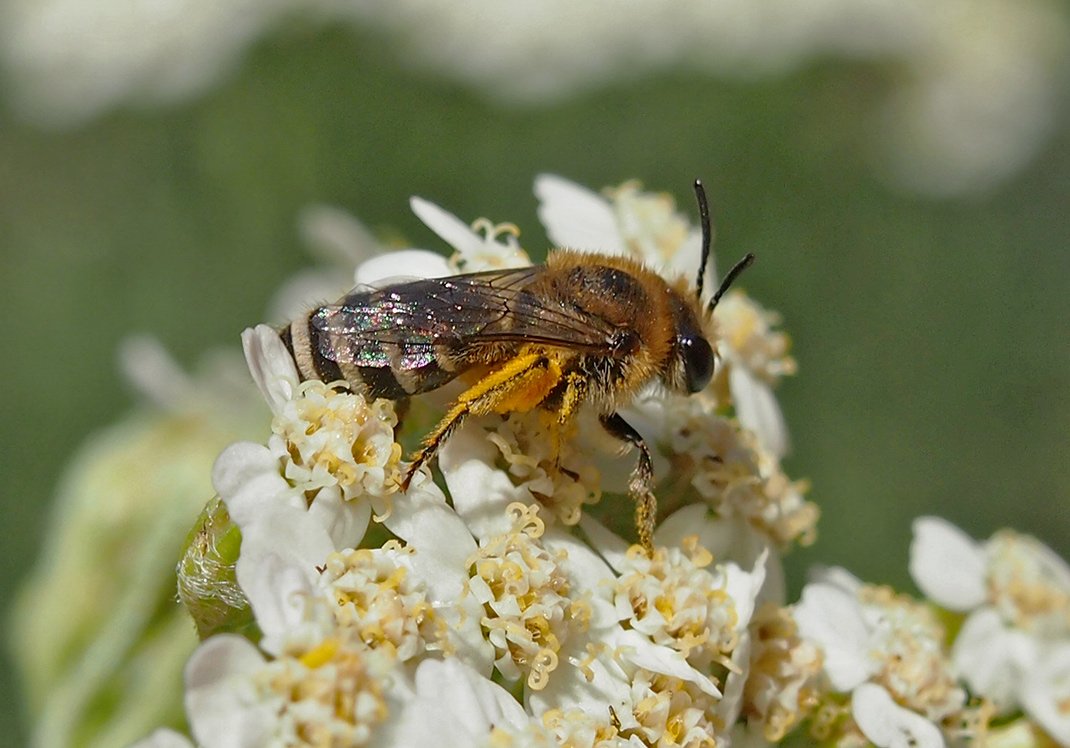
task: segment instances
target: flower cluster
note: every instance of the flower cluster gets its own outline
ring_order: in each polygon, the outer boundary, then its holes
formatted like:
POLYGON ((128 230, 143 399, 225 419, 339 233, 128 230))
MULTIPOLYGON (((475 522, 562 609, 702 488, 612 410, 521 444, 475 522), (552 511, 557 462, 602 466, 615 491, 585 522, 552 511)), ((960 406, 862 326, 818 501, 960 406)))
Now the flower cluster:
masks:
MULTIPOLYGON (((582 419, 570 433, 552 433, 536 413, 470 419, 439 450, 440 483, 424 468, 403 489, 402 437, 392 403, 368 400, 339 383, 301 382, 292 355, 274 330, 261 325, 242 336, 250 369, 274 416, 268 444, 244 442, 229 446, 216 462, 212 482, 242 541, 233 574, 255 626, 198 621, 204 640, 186 667, 185 709, 196 745, 363 746, 727 746, 732 740, 777 742, 798 729, 838 744, 937 745, 1024 726, 1067 742, 1070 657, 1070 571, 1035 541, 1003 533, 981 547, 937 519, 919 521, 911 568, 930 603, 864 584, 840 569, 818 573, 795 605, 786 606, 781 556, 794 545, 813 541, 818 511, 779 465, 788 440, 772 389, 795 365, 773 315, 735 291, 723 320, 717 308, 718 348, 728 372, 688 399, 651 389, 626 412, 655 448, 663 513, 650 549, 627 541, 633 528, 619 523, 621 454, 606 455, 604 436, 582 419), (949 610, 964 617, 949 649, 949 610), (949 546, 959 563, 945 563, 949 546)), ((693 277, 700 236, 664 197, 645 195, 632 183, 601 196, 554 177, 537 181, 542 217, 556 243, 633 256, 668 273, 693 277)), ((416 213, 456 249, 451 261, 415 249, 368 260, 355 270, 362 283, 387 274, 445 274, 528 264, 515 231, 483 220, 471 229, 435 205, 414 199, 416 213)), ((160 730, 144 746, 189 745, 183 736, 160 730)), ((212 579, 198 579, 195 589, 209 596, 212 579)))
POLYGON ((977 543, 945 520, 927 516, 915 521, 910 573, 928 599, 919 601, 886 587, 867 585, 840 568, 816 571, 798 603, 771 619, 759 614, 756 621, 770 620, 783 631, 778 635, 755 637, 769 666, 754 665, 755 689, 761 700, 746 699, 745 712, 766 726, 766 738, 775 739, 801 718, 810 718, 810 732, 816 738, 846 744, 867 740, 878 745, 1012 744, 1023 745, 1070 744, 1070 566, 1035 539, 1002 530, 986 543, 977 543))

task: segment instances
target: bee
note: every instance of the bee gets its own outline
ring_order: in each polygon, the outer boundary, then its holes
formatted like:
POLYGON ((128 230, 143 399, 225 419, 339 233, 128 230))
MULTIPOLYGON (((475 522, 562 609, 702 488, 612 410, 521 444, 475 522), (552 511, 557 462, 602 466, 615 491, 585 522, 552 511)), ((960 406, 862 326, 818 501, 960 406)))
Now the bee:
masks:
POLYGON ((278 332, 303 378, 345 383, 369 397, 399 401, 436 389, 463 375, 474 382, 462 392, 411 458, 403 488, 469 416, 542 410, 563 430, 583 406, 594 407, 606 432, 639 451, 628 491, 636 503, 635 520, 640 543, 650 550, 656 514, 652 453, 642 437, 619 413, 652 380, 683 395, 699 392, 712 380, 715 363, 710 319, 720 297, 755 257, 748 254, 732 268, 707 304, 702 301, 703 279, 712 244, 708 202, 700 180, 694 184, 701 219, 702 247, 696 283, 681 279, 671 282, 631 258, 561 249, 551 251, 543 265, 389 283, 378 288, 358 287, 336 303, 313 309, 278 332))

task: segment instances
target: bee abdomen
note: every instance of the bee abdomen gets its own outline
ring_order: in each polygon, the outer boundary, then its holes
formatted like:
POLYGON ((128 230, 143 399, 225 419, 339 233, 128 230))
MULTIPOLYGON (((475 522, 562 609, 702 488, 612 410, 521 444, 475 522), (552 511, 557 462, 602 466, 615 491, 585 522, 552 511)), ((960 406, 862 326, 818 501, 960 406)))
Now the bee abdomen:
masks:
POLYGON ((373 398, 384 398, 396 400, 410 395, 394 375, 390 366, 361 366, 346 362, 341 357, 324 355, 324 350, 332 350, 331 341, 320 339, 328 335, 311 325, 311 315, 307 315, 294 321, 279 331, 280 338, 292 357, 302 380, 319 380, 327 383, 346 381, 354 391, 362 392, 373 398))
POLYGON ((328 382, 338 381, 345 378, 337 363, 323 355, 319 349, 315 331, 310 328, 307 317, 295 321, 279 331, 280 338, 290 353, 303 380, 313 379, 328 382))
POLYGON ((457 373, 449 364, 453 361, 443 352, 436 351, 421 366, 413 366, 409 356, 397 344, 363 341, 359 353, 352 349, 352 341, 342 336, 335 336, 311 323, 314 313, 293 322, 279 331, 280 338, 292 357, 302 380, 313 379, 328 382, 346 381, 354 391, 361 392, 372 398, 400 399, 436 388, 453 379, 457 373))

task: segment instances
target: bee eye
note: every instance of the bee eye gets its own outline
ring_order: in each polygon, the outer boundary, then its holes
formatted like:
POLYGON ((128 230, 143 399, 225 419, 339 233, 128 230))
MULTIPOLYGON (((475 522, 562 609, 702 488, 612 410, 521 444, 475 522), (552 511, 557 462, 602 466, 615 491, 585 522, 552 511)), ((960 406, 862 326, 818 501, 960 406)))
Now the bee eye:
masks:
POLYGON ((702 336, 680 336, 677 341, 681 351, 686 384, 690 393, 698 392, 704 389, 709 383, 712 377, 714 368, 714 357, 711 347, 702 336))

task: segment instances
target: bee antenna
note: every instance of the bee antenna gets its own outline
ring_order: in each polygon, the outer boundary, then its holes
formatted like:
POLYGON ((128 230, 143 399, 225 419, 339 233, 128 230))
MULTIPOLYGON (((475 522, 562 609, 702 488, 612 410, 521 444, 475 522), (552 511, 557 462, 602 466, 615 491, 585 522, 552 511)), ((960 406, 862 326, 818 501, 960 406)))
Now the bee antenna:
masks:
POLYGON ((696 179, 693 186, 698 203, 702 233, 702 245, 700 262, 696 282, 697 298, 701 300, 704 283, 705 271, 711 255, 713 239, 713 232, 711 227, 710 212, 706 194, 701 179, 696 179))
POLYGON ((731 268, 721 283, 719 288, 713 296, 707 308, 707 312, 712 312, 721 298, 740 274, 755 261, 755 257, 752 253, 748 253, 731 268))

